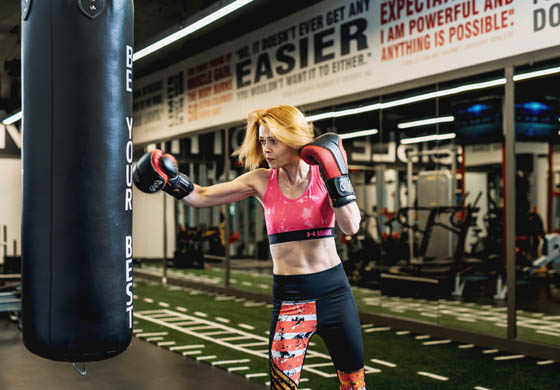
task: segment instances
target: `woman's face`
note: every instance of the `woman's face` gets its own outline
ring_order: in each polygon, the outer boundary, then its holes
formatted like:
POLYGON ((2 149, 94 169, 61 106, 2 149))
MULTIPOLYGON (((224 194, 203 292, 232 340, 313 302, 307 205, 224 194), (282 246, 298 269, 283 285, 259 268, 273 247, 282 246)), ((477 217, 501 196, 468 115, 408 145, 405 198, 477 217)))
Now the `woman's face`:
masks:
POLYGON ((277 140, 273 135, 269 128, 266 127, 261 124, 259 127, 259 142, 262 148, 266 160, 270 168, 274 169, 283 167, 289 164, 299 157, 299 154, 294 150, 277 140))

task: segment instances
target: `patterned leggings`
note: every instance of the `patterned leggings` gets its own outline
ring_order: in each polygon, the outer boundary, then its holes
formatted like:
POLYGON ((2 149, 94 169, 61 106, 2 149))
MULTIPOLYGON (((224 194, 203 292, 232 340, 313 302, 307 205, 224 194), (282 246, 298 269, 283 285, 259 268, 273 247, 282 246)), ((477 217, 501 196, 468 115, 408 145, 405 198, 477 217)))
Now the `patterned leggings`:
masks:
POLYGON ((304 275, 274 275, 274 301, 273 316, 270 331, 269 354, 271 389, 292 390, 298 389, 304 358, 311 338, 316 332, 324 340, 336 368, 340 384, 340 390, 365 390, 363 350, 360 321, 352 292, 341 264, 330 269, 316 273, 304 275))

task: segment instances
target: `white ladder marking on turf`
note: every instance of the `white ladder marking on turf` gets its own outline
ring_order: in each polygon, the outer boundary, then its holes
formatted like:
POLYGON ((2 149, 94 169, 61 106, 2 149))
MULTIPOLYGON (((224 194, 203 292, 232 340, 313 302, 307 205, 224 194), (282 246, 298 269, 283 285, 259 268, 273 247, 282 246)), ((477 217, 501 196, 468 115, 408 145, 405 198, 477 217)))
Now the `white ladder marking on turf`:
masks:
POLYGON ((432 341, 428 341, 421 343, 424 345, 432 345, 447 344, 453 342, 450 340, 436 340, 432 341))
POLYGON ((483 350, 482 353, 487 354, 491 354, 499 352, 499 350, 497 349, 486 349, 488 350, 483 350))
POLYGON ((220 322, 225 323, 230 323, 230 321, 231 320, 220 317, 216 317, 215 319, 220 322))
POLYGON ((150 337, 146 338, 146 340, 151 342, 152 341, 159 341, 164 340, 164 337, 150 337))
POLYGON ((507 360, 520 359, 525 357, 525 355, 519 354, 521 355, 516 355, 498 356, 494 357, 494 360, 507 360))
POLYGON ((250 362, 250 359, 240 359, 238 360, 227 360, 212 362, 211 365, 224 365, 231 364, 246 363, 250 362))
POLYGON ((207 355, 209 356, 204 356, 196 357, 196 360, 208 360, 215 359, 216 357, 216 355, 207 355))
POLYGON ((208 314, 201 312, 195 311, 194 314, 195 315, 202 317, 206 317, 204 318, 208 317, 208 314))
POLYGON ((536 333, 552 336, 556 336, 556 337, 560 336, 560 333, 544 331, 545 330, 537 330, 536 333))
POLYGON ((396 334, 397 335, 401 336, 402 335, 407 335, 411 333, 410 331, 397 331, 396 334))
POLYGON ((176 307, 177 310, 181 312, 187 312, 188 310, 186 308, 182 307, 176 307))
POLYGON ((207 330, 214 329, 214 326, 210 325, 200 325, 202 326, 198 326, 187 328, 191 331, 200 330, 207 330))
POLYGON ((184 326, 193 325, 199 323, 196 321, 185 321, 181 322, 174 322, 175 325, 180 326, 184 326))
POLYGON ((458 348, 461 349, 468 349, 473 348, 476 346, 473 344, 462 344, 464 345, 459 345, 458 348))
POLYGON ((170 315, 166 313, 161 313, 157 314, 153 314, 152 317, 155 318, 161 318, 170 317, 170 315))
POLYGON ((241 366, 239 367, 231 367, 227 368, 227 371, 230 372, 239 371, 248 370, 251 368, 248 366, 241 366))
POLYGON ((389 327, 375 327, 373 328, 369 328, 364 330, 364 333, 379 332, 384 331, 388 331, 392 329, 389 327))
POLYGON ((255 330, 255 327, 253 326, 241 323, 242 324, 238 324, 239 327, 250 330, 255 330))
POLYGON ((223 301, 232 300, 236 298, 232 296, 216 296, 215 300, 218 301, 223 301))
POLYGON ((244 344, 238 344, 238 346, 243 347, 260 346, 264 345, 268 345, 269 342, 267 341, 263 341, 261 342, 256 342, 244 344))
POLYGON ((383 365, 389 367, 393 368, 397 367, 397 365, 393 363, 377 359, 370 359, 371 362, 383 365))
POLYGON ((491 390, 491 389, 480 386, 477 386, 473 388, 476 390, 491 390))
POLYGON ((184 356, 188 356, 192 355, 201 354, 202 352, 203 351, 196 350, 194 351, 186 351, 181 354, 184 356))
POLYGON ((425 372, 421 371, 416 373, 419 375, 420 375, 443 381, 447 381, 449 379, 446 377, 442 376, 427 372, 425 372))
MULTIPOLYGON (((142 312, 135 312, 134 317, 151 322, 179 332, 185 334, 232 349, 237 351, 268 360, 268 348, 258 351, 239 345, 227 342, 237 340, 247 340, 251 342, 258 342, 264 345, 268 345, 268 338, 254 334, 248 333, 240 329, 233 328, 229 326, 194 316, 168 310, 161 310, 152 314, 161 314, 166 313, 168 317, 173 315, 182 318, 187 322, 193 321, 200 326, 188 328, 180 327, 177 322, 167 322, 142 312), (216 330, 226 330, 238 335, 223 338, 207 336, 191 329, 207 326, 216 330)), ((318 363, 332 368, 333 364, 329 355, 311 350, 307 350, 307 357, 310 359, 324 359, 330 363, 318 363)), ((303 370, 323 377, 329 378, 336 377, 336 373, 332 374, 331 370, 327 373, 322 371, 316 366, 304 365, 303 370)), ((365 365, 363 373, 368 374, 381 372, 381 370, 365 365)), ((184 353, 197 354, 201 351, 187 351, 184 353)))
POLYGON ((224 330, 220 331, 216 331, 204 333, 202 333, 206 336, 212 336, 226 334, 231 334, 232 332, 227 330, 224 330))
POLYGON ((245 377, 247 378, 260 377, 267 376, 270 374, 266 373, 253 373, 249 374, 246 374, 245 377))
POLYGON ((431 338, 431 336, 427 335, 418 335, 420 336, 415 336, 415 339, 418 340, 422 340, 431 338))
POLYGON ((163 342, 158 342, 157 345, 160 346, 165 346, 177 344, 176 343, 175 341, 165 341, 163 342))
POLYGON ((254 337, 250 336, 244 335, 246 336, 236 336, 219 339, 222 341, 235 341, 240 340, 253 338, 254 337))
POLYGON ((248 307, 257 307, 264 306, 267 304, 264 302, 248 302, 243 304, 245 305, 243 306, 248 307))
POLYGON ((169 348, 171 352, 172 351, 176 351, 188 349, 193 349, 204 348, 204 345, 186 345, 182 346, 177 346, 169 348))
POLYGON ((552 364, 555 362, 551 360, 547 360, 545 361, 539 361, 535 364, 540 365, 547 365, 552 364))
POLYGON ((144 337, 161 336, 167 336, 168 334, 168 332, 152 332, 150 333, 140 333, 135 336, 140 337, 144 337))

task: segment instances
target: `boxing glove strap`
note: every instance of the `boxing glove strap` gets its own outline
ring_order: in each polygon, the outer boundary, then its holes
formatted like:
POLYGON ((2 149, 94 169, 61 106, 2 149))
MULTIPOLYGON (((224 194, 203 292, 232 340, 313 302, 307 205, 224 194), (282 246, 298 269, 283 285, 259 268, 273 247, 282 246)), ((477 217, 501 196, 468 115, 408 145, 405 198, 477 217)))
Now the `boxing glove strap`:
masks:
POLYGON ((328 193, 333 201, 333 207, 340 207, 356 200, 356 196, 351 183, 347 175, 344 175, 326 180, 325 183, 328 193))
POLYGON ((165 186, 163 190, 174 197, 180 200, 181 199, 188 195, 194 190, 194 186, 192 182, 186 175, 180 173, 174 178, 169 180, 168 185, 165 186))

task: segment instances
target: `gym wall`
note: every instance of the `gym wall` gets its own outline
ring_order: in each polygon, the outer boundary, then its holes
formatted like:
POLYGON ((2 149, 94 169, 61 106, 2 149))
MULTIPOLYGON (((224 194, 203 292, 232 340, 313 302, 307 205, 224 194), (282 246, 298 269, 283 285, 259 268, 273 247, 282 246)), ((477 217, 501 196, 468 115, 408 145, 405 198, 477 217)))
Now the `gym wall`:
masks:
MULTIPOLYGON (((14 256, 13 241, 17 241, 17 248, 16 256, 21 255, 21 210, 22 206, 21 189, 21 160, 18 158, 0 158, 0 183, 2 183, 2 195, 0 205, 0 226, 7 225, 8 232, 7 241, 8 246, 7 251, 8 256, 14 256)), ((3 262, 3 248, 0 246, 0 262, 3 262)), ((3 232, 0 231, 0 242, 3 241, 3 232)))
MULTIPOLYGON (((134 259, 162 259, 164 252, 164 216, 163 212, 164 208, 164 195, 168 195, 162 192, 150 195, 142 193, 133 185, 133 255, 134 259)), ((174 212, 174 199, 168 199, 165 202, 167 214, 167 258, 173 257, 176 236, 174 212)))

